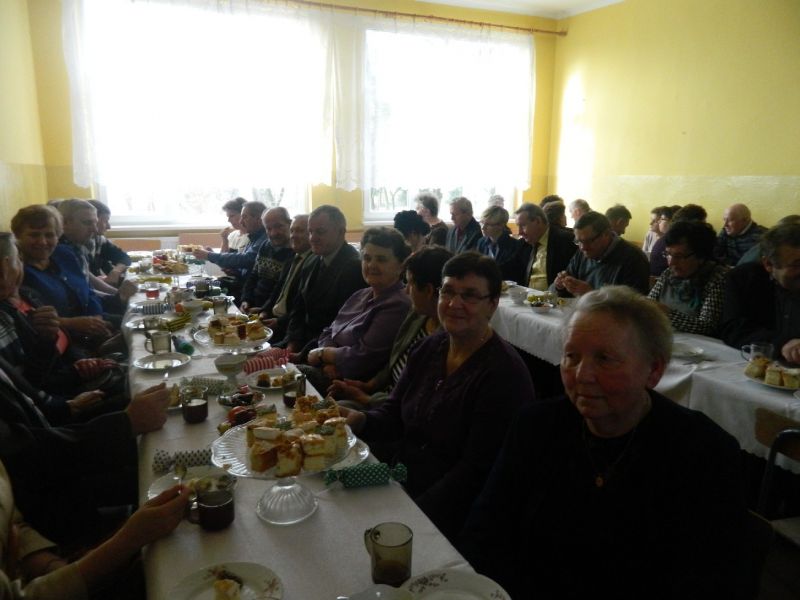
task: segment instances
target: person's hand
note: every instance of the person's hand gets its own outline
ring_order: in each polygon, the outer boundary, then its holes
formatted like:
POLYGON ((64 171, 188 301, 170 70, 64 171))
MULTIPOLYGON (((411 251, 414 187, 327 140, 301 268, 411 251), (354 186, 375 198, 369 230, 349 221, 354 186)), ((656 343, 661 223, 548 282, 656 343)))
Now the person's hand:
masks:
POLYGON ((323 352, 323 348, 315 348, 308 353, 307 360, 307 364, 314 366, 321 366, 323 362, 322 357, 323 352))
POLYGON ((208 250, 202 249, 195 249, 192 253, 195 258, 201 260, 205 260, 208 258, 209 252, 208 250))
POLYGON ((560 271, 557 275, 554 281, 554 284, 557 289, 565 289, 564 281, 568 276, 567 271, 560 271))
POLYGON ((185 486, 175 485, 144 504, 135 512, 116 534, 135 551, 148 544, 165 536, 175 529, 184 517, 190 497, 189 489, 185 486))
POLYGON ((89 380, 97 377, 104 371, 115 367, 119 364, 115 361, 110 359, 88 358, 84 359, 79 359, 74 362, 73 366, 82 380, 89 380))
POLYGON ((353 400, 366 405, 369 401, 370 397, 358 384, 363 384, 363 382, 345 379, 343 380, 335 379, 328 388, 327 393, 335 398, 353 400))
POLYGON ((71 332, 90 337, 101 338, 106 338, 111 337, 113 333, 108 323, 103 320, 101 316, 91 316, 71 317, 67 318, 61 317, 60 322, 61 326, 71 332))
POLYGON ((781 353, 785 360, 794 364, 800 364, 800 338, 796 338, 790 340, 784 344, 781 350, 781 353))
POLYGON ((111 284, 116 286, 127 269, 127 265, 123 263, 118 263, 110 270, 105 279, 107 283, 111 284))
POLYGON ((105 397, 105 393, 100 390, 93 390, 84 392, 67 401, 71 416, 77 416, 101 403, 105 397))
POLYGON ((277 318, 270 318, 268 314, 262 311, 259 315, 259 317, 263 325, 269 328, 274 330, 277 324, 278 320, 277 318))
POLYGON ((223 241, 227 241, 229 236, 234 230, 234 228, 230 226, 227 226, 219 232, 219 234, 223 241))
POLYGON ((125 280, 119 287, 118 295, 123 302, 127 302, 128 299, 138 292, 138 285, 129 280, 125 280))
POLYGON ((125 411, 130 419, 132 431, 136 435, 156 430, 162 427, 166 421, 167 415, 166 410, 170 401, 170 393, 163 381, 160 385, 154 386, 134 395, 125 411))
POLYGON ((364 428, 366 421, 366 415, 358 410, 350 409, 339 405, 338 409, 341 416, 345 417, 347 424, 355 434, 360 433, 364 428))
POLYGON ((32 310, 28 313, 31 324, 36 332, 44 339, 52 340, 57 337, 60 326, 59 317, 56 310, 53 306, 43 306, 32 310))
POLYGON ((565 276, 563 280, 563 287, 574 296, 578 297, 593 290, 592 286, 586 282, 570 276, 565 276))
POLYGON ((247 313, 249 308, 250 307, 248 302, 244 301, 242 301, 239 308, 242 313, 247 313))

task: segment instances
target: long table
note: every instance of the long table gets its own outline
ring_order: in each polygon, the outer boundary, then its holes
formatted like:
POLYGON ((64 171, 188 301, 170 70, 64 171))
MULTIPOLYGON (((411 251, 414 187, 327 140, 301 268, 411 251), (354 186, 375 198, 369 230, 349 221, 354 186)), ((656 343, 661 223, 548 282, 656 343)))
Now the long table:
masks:
MULTIPOLYGON (((744 374, 746 363, 738 350, 727 346, 716 338, 676 332, 674 341, 702 350, 703 362, 683 357, 673 358, 659 384, 655 389, 676 402, 704 413, 737 439, 743 450, 766 459, 769 449, 755 439, 755 409, 761 407, 800 421, 800 401, 788 390, 775 389, 747 379, 744 374)), ((503 295, 491 323, 496 332, 515 346, 554 365, 560 364, 564 326, 568 309, 556 308, 544 313, 536 313, 527 305, 517 305, 503 295)), ((778 464, 800 474, 800 463, 780 456, 778 464)))
MULTIPOLYGON (((363 534, 367 528, 385 521, 399 521, 408 525, 414 532, 412 576, 434 569, 454 568, 472 571, 471 567, 414 503, 399 484, 346 490, 338 484, 327 489, 320 474, 302 477, 302 481, 317 497, 320 506, 313 515, 301 523, 286 527, 267 525, 255 513, 256 504, 271 482, 257 479, 240 478, 235 489, 235 521, 227 530, 211 533, 183 521, 172 534, 147 547, 144 558, 149 600, 170 599, 170 589, 186 576, 206 567, 225 562, 250 562, 265 565, 282 579, 285 600, 320 600, 360 592, 371 585, 369 557, 364 547, 363 534)), ((141 500, 145 501, 148 488, 157 477, 152 470, 152 461, 157 448, 170 452, 208 447, 218 436, 216 425, 224 419, 227 409, 211 401, 207 421, 194 425, 186 425, 179 411, 171 412, 163 429, 141 436, 139 474, 141 500)), ((195 355, 189 364, 170 373, 169 384, 185 377, 217 374, 207 349, 197 346, 205 355, 195 355)), ((147 372, 132 367, 130 371, 131 391, 136 392, 163 381, 163 374, 147 372)), ((131 350, 131 362, 144 355, 143 335, 125 330, 131 350)))

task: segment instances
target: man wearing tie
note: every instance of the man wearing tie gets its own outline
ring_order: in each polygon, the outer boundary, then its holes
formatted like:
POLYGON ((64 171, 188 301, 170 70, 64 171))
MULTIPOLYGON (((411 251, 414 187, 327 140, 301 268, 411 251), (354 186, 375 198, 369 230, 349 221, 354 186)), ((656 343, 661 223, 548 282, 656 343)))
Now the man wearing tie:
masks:
POLYGON ((308 350, 316 346, 316 340, 323 328, 331 324, 346 300, 357 290, 367 286, 362 276, 360 254, 345 241, 346 218, 336 206, 322 205, 310 213, 308 224, 309 239, 312 255, 300 270, 299 288, 289 315, 286 337, 279 345, 299 355, 296 359, 304 359, 308 350))
POLYGON ((513 262, 513 268, 509 271, 514 274, 513 279, 519 284, 536 290, 545 291, 560 271, 564 269, 576 251, 576 247, 571 233, 561 228, 549 226, 544 210, 535 204, 525 203, 519 207, 515 213, 517 222, 523 242, 513 262))

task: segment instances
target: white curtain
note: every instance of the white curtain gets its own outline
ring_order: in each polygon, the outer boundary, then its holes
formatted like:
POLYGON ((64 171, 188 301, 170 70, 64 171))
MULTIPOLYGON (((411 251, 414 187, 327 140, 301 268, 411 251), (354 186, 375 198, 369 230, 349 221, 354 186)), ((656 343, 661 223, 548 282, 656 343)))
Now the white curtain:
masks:
POLYGON ((345 190, 379 188, 528 188, 530 180, 534 91, 534 43, 531 34, 506 32, 495 28, 473 28, 454 25, 358 16, 338 18, 336 34, 337 95, 336 126, 336 186, 345 190))
POLYGON ((113 200, 115 214, 155 213, 170 218, 210 210, 234 195, 253 196, 252 190, 297 190, 314 183, 330 183, 332 159, 332 104, 329 27, 323 24, 321 14, 252 2, 227 0, 63 0, 65 52, 70 76, 74 144, 73 159, 76 184, 94 187, 113 200))

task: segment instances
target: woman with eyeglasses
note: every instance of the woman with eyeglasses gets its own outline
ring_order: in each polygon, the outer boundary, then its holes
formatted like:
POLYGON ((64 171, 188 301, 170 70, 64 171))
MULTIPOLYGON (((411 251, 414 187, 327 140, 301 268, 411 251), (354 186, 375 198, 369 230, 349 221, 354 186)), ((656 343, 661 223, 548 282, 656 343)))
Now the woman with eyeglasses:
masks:
POLYGON ((512 279, 511 262, 521 245, 520 240, 512 237, 508 228, 509 214, 502 206, 490 206, 482 213, 480 223, 483 236, 478 242, 477 248, 478 252, 495 260, 500 268, 504 278, 512 279))
POLYGON ((444 331, 428 336, 411 355, 389 398, 377 408, 363 412, 343 410, 353 431, 372 445, 374 441, 393 447, 392 456, 378 455, 384 460, 403 463, 409 469, 405 490, 444 534, 453 540, 463 525, 471 504, 481 489, 517 408, 535 397, 529 371, 515 349, 493 332, 489 322, 498 304, 501 286, 500 270, 492 259, 472 251, 455 256, 444 265, 438 303, 438 315, 444 331))
POLYGON ((648 297, 658 302, 659 306, 668 317, 675 331, 712 336, 717 336, 722 312, 726 267, 718 263, 713 257, 716 235, 712 227, 705 223, 694 221, 680 221, 673 224, 664 236, 665 246, 664 257, 668 265, 651 290, 648 297))
POLYGON ((667 263, 663 256, 665 249, 664 240, 664 236, 669 229, 674 215, 681 207, 676 205, 660 207, 657 220, 656 226, 658 234, 658 239, 654 242, 649 255, 650 265, 650 273, 651 277, 658 277, 667 267, 667 263))

